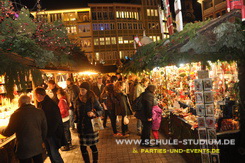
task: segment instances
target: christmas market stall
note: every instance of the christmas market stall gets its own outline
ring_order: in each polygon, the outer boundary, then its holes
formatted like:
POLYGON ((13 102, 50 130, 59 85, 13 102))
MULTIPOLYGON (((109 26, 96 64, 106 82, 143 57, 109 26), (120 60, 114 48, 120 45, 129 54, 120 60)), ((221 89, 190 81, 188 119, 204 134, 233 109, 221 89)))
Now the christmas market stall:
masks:
POLYGON ((203 145, 186 143, 180 143, 177 148, 186 149, 208 149, 212 150, 219 149, 219 153, 207 154, 209 153, 195 154, 185 153, 184 156, 191 162, 212 162, 215 160, 226 161, 239 161, 243 158, 242 154, 244 149, 244 123, 245 79, 244 75, 245 65, 245 41, 244 26, 240 19, 240 10, 233 10, 233 11, 221 17, 211 20, 200 22, 187 24, 181 32, 175 34, 168 39, 162 41, 157 43, 152 43, 139 48, 136 53, 131 62, 124 66, 126 72, 136 72, 140 75, 149 74, 153 82, 158 88, 156 94, 164 110, 161 128, 167 138, 177 139, 182 142, 186 139, 203 140, 218 139, 216 140, 235 139, 235 145, 203 145))
MULTIPOLYGON (((26 94, 33 97, 31 92, 34 87, 42 85, 43 81, 41 69, 53 67, 67 67, 71 69, 79 64, 82 68, 88 62, 84 53, 80 51, 79 47, 69 41, 65 27, 61 22, 57 21, 50 23, 40 19, 34 19, 31 17, 28 9, 24 7, 20 11, 16 11, 11 1, 3 0, 0 3, 1 10, 0 15, 0 127, 7 126, 11 114, 18 108, 17 103, 18 99, 21 94, 26 94)), ((7 137, 0 135, 0 162, 15 162, 16 160, 14 153, 14 142, 15 136, 7 137)))

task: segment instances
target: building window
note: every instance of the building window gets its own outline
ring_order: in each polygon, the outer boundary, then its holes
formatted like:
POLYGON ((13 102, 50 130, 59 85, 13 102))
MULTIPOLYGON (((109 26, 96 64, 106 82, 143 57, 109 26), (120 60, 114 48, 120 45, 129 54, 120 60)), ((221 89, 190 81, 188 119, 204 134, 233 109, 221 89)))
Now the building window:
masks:
POLYGON ((97 20, 96 12, 92 12, 92 20, 97 20))
POLYGON ((123 23, 123 29, 127 29, 127 23, 123 23))
POLYGON ((82 39, 80 42, 82 48, 86 48, 91 47, 91 40, 89 39, 82 39))
POLYGON ((111 37, 111 42, 112 44, 116 44, 116 38, 115 37, 111 37))
POLYGON ((147 16, 151 16, 150 9, 147 9, 147 16))
POLYGON ((94 31, 97 30, 97 24, 93 24, 92 27, 93 25, 93 29, 94 31))
POLYGON ((151 29, 152 25, 152 23, 148 23, 148 29, 151 29))
POLYGON ((102 13, 101 12, 97 12, 97 16, 98 20, 102 20, 102 13))
POLYGON ((155 11, 155 16, 158 16, 158 10, 157 9, 153 10, 155 11))
POLYGON ((134 23, 133 26, 134 29, 137 29, 137 23, 134 23))
POLYGON ((58 20, 62 20, 61 13, 56 13, 58 14, 50 14, 50 22, 53 22, 58 20))
POLYGON ((78 12, 78 17, 80 22, 88 22, 89 20, 89 12, 78 12))
POLYGON ((114 17, 113 12, 109 12, 109 16, 111 20, 115 18, 114 17))
POLYGON ((116 18, 119 19, 135 19, 139 20, 139 16, 138 12, 134 12, 122 11, 116 11, 116 18))
POLYGON ((138 20, 139 20, 139 13, 137 12, 135 12, 135 19, 138 20))
POLYGON ((122 23, 118 23, 117 26, 118 24, 118 29, 122 29, 122 23))
POLYGON ((110 41, 110 37, 106 37, 105 40, 106 38, 106 45, 110 45, 111 44, 110 41))
POLYGON ((98 38, 94 38, 94 45, 99 45, 99 39, 98 38))
POLYGON ((154 11, 155 10, 151 9, 151 16, 154 16, 154 11))
POLYGON ((128 29, 132 29, 132 24, 130 22, 128 25, 128 29))
POLYGON ((103 24, 99 24, 95 23, 94 25, 93 23, 93 29, 94 31, 99 30, 101 31, 106 30, 110 30, 115 28, 114 25, 115 24, 109 23, 103 24))
POLYGON ((142 24, 138 24, 138 29, 143 29, 142 26, 142 24))
POLYGON ((104 38, 100 38, 100 45, 105 45, 104 38))
POLYGON ((69 34, 72 33, 74 34, 77 33, 77 29, 75 25, 69 25, 71 26, 66 26, 67 31, 69 34))
POLYGON ((110 27, 112 30, 115 29, 114 23, 113 25, 111 22, 110 27))
POLYGON ((78 29, 79 33, 91 32, 90 31, 90 25, 88 24, 86 25, 78 25, 78 29))
POLYGON ((124 44, 128 44, 130 42, 128 40, 124 40, 124 44))
POLYGON ((96 60, 100 60, 99 53, 97 51, 95 54, 96 60))
POLYGON ((75 21, 76 19, 76 17, 75 12, 70 12, 72 13, 63 13, 63 21, 75 21))
POLYGON ((118 42, 119 44, 123 44, 123 37, 118 37, 118 42))
POLYGON ((155 28, 158 29, 159 29, 159 23, 156 23, 155 28))
POLYGON ((110 25, 111 24, 106 23, 108 24, 104 24, 105 30, 111 30, 110 25))
POLYGON ((108 13, 107 12, 103 12, 103 16, 104 20, 108 20, 108 13))
POLYGON ((122 59, 123 58, 122 53, 122 51, 119 51, 119 58, 122 59))
POLYGON ((158 16, 158 10, 156 9, 147 9, 147 16, 158 16))
POLYGON ((153 41, 156 42, 157 41, 157 37, 155 36, 153 36, 153 41))

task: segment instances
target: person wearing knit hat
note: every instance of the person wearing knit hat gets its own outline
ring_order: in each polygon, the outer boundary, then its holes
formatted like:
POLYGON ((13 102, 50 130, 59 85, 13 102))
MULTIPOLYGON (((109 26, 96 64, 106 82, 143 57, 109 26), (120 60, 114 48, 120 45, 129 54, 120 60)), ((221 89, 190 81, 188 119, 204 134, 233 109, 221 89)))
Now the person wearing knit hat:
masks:
POLYGON ((80 145, 80 149, 85 163, 89 163, 90 161, 89 155, 88 153, 87 146, 89 146, 92 151, 93 163, 97 163, 98 161, 98 152, 96 144, 98 143, 99 139, 99 132, 93 130, 91 119, 92 119, 96 117, 101 116, 102 112, 102 107, 93 91, 90 90, 90 86, 88 82, 83 82, 80 86, 80 92, 78 98, 76 102, 77 107, 75 111, 77 126, 77 130, 79 134, 80 145))
POLYGON ((88 92, 90 89, 90 84, 87 82, 83 82, 80 86, 80 88, 83 88, 87 90, 88 92))
POLYGON ((156 88, 156 86, 154 85, 148 85, 148 86, 145 91, 145 92, 142 93, 142 105, 143 107, 140 112, 135 112, 139 114, 135 115, 138 118, 142 121, 143 127, 141 137, 141 146, 148 146, 150 147, 155 145, 153 144, 149 144, 150 140, 150 135, 152 123, 152 109, 154 105, 154 95, 156 88))

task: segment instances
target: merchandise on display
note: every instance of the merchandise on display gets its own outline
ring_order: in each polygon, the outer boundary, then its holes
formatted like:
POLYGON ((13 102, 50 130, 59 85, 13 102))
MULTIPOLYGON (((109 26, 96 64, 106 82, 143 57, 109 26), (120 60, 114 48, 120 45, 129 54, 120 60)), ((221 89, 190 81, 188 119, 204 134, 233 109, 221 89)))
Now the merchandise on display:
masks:
POLYGON ((168 66, 161 68, 154 68, 151 74, 151 78, 155 80, 153 81, 157 86, 157 96, 165 111, 162 115, 166 116, 170 112, 180 117, 192 126, 192 129, 198 128, 198 124, 215 126, 217 131, 223 131, 239 129, 239 125, 238 121, 239 117, 237 113, 238 99, 238 92, 237 88, 238 78, 237 66, 236 62, 215 62, 215 63, 208 61, 207 70, 202 70, 202 66, 200 62, 187 64, 181 64, 178 66, 168 66), (201 116, 212 116, 215 118, 208 119, 208 122, 204 120, 202 124, 197 118, 201 116), (212 124, 210 124, 212 119, 213 120, 212 124))

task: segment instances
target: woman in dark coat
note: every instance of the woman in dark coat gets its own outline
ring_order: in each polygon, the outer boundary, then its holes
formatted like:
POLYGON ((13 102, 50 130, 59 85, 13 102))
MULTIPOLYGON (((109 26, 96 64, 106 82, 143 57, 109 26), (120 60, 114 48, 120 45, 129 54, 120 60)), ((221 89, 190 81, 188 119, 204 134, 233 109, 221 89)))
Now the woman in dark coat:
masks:
POLYGON ((117 116, 118 115, 122 116, 122 121, 121 125, 122 129, 122 135, 125 137, 129 136, 129 135, 125 133, 128 131, 128 125, 124 123, 124 117, 130 115, 132 115, 132 111, 130 103, 128 97, 124 92, 124 91, 126 87, 125 83, 121 81, 120 81, 115 84, 115 94, 117 101, 116 108, 115 112, 117 116))
MULTIPOLYGON (((107 111, 109 117, 111 122, 111 124, 113 131, 114 135, 112 136, 123 136, 119 133, 118 133, 116 125, 116 117, 117 117, 115 113, 115 109, 117 101, 117 99, 115 97, 114 85, 112 84, 108 84, 105 88, 101 95, 102 102, 103 108, 104 106, 105 111, 107 111)), ((104 118, 104 123, 103 121, 104 128, 105 126, 107 120, 108 119, 104 118)))
POLYGON ((142 121, 143 129, 142 128, 141 141, 141 145, 144 146, 151 146, 149 143, 150 139, 150 135, 152 124, 152 109, 154 105, 154 93, 156 89, 156 86, 154 85, 149 85, 146 89, 144 93, 143 91, 142 98, 142 103, 143 109, 142 107, 141 111, 136 112, 136 114, 135 116, 142 121))
POLYGON ((96 163, 98 162, 98 151, 96 145, 98 142, 99 135, 98 131, 94 132, 92 126, 91 119, 101 115, 102 111, 102 107, 100 106, 99 102, 94 93, 90 90, 90 86, 88 82, 83 82, 80 86, 80 93, 76 102, 77 106, 75 112, 75 120, 77 123, 77 127, 79 135, 80 143, 80 147, 84 161, 85 163, 89 163, 90 162, 89 155, 87 150, 87 146, 90 146, 91 150, 92 150, 93 162, 96 163))

